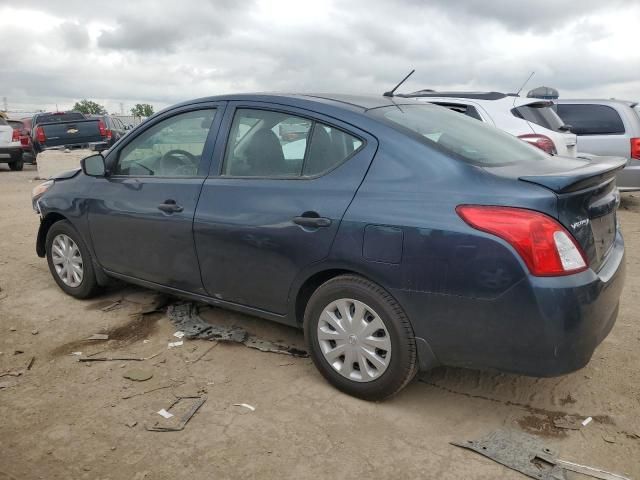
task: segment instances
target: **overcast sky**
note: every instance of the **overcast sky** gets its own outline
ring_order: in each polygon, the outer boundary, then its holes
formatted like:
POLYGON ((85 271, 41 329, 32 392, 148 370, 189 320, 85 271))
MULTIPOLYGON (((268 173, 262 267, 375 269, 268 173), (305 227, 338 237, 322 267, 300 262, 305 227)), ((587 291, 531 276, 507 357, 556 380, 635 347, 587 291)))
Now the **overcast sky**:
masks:
POLYGON ((640 100, 640 46, 639 39, 640 2, 636 0, 483 0, 351 0, 347 1, 271 0, 181 0, 64 0, 0 0, 0 97, 6 97, 10 109, 66 109, 82 97, 95 100, 118 112, 122 101, 126 113, 137 102, 152 103, 157 109, 182 100, 225 93, 255 91, 333 92, 362 92, 382 94, 414 67, 417 71, 401 90, 407 92, 423 88, 516 91, 532 70, 537 73, 525 90, 542 85, 557 87, 563 97, 584 96, 640 100))

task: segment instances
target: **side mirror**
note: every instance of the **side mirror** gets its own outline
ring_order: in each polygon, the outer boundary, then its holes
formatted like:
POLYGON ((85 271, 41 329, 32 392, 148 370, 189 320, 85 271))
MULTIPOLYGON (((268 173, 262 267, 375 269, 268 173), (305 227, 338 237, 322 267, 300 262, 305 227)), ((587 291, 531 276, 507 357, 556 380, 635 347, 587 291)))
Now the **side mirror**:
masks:
POLYGON ((85 175, 96 177, 101 177, 105 176, 106 170, 104 158, 101 154, 96 154, 87 157, 81 160, 81 166, 83 171, 85 175))

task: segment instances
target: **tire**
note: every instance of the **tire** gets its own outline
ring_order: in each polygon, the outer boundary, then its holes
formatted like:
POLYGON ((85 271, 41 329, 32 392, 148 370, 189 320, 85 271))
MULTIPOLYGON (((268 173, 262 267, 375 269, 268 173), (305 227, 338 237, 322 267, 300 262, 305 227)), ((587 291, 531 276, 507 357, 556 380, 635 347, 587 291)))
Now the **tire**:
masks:
POLYGON ((396 394, 413 379, 418 370, 416 347, 413 330, 402 308, 386 290, 371 281, 355 275, 342 275, 326 282, 313 293, 305 309, 304 324, 305 337, 312 360, 320 372, 333 386, 350 395, 367 400, 378 401, 396 394), (348 329, 342 327, 345 307, 354 326, 352 331, 359 334, 347 335, 348 329), (342 336, 347 339, 329 340, 333 335, 342 336), (335 358, 336 352, 344 351, 345 355, 335 358), (355 361, 348 367, 347 356, 355 361), (367 355, 361 355, 364 349, 370 350, 367 355), (372 331, 375 326, 383 326, 377 330, 372 331), (334 319, 327 312, 333 312, 334 319), (336 328, 335 317, 339 322, 336 328), (364 370, 360 365, 364 363, 364 370), (371 355, 372 348, 375 354, 371 355))
POLYGON ((22 153, 20 153, 16 158, 9 163, 9 166, 12 171, 19 171, 23 170, 24 162, 22 153))
POLYGON ((69 221, 62 220, 53 224, 47 233, 45 246, 48 265, 51 273, 58 286, 67 294, 79 299, 91 298, 99 292, 100 288, 97 282, 91 254, 82 238, 69 221), (81 275, 66 274, 74 266, 80 264, 81 275), (60 255, 60 251, 76 252, 76 248, 72 248, 72 244, 76 246, 78 255, 60 255), (67 244, 68 248, 62 248, 60 242, 65 243, 65 238, 71 240, 67 244), (64 258, 70 258, 65 266, 64 258), (59 273, 58 268, 62 268, 63 273, 59 273), (63 259, 62 264, 59 259, 63 259))

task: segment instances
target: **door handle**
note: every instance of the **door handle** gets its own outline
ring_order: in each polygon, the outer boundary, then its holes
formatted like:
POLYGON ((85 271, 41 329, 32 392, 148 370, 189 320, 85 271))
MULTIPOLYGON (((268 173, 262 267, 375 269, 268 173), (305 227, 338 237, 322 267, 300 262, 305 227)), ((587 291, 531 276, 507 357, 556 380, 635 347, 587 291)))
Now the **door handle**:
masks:
POLYGON ((172 213, 181 212, 183 211, 183 207, 177 205, 175 201, 176 200, 169 199, 164 202, 164 203, 159 205, 157 208, 162 211, 166 213, 172 213))
POLYGON ((298 216, 293 218, 293 222, 298 225, 309 228, 327 227, 331 225, 331 221, 329 218, 321 217, 298 216))

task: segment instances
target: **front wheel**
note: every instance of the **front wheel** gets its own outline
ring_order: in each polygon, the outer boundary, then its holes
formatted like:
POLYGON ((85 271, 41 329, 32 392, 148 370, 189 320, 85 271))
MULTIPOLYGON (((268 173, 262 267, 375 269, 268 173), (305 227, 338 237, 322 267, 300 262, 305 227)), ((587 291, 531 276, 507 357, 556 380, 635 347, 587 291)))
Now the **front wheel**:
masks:
POLYGON ((413 330, 403 310, 393 297, 381 287, 370 281, 354 275, 343 275, 330 280, 319 287, 311 297, 306 308, 304 322, 305 336, 311 356, 317 368, 330 383, 345 393, 368 400, 381 400, 397 393, 412 380, 417 371, 417 356, 413 330))
POLYGON ((54 223, 47 233, 46 242, 46 255, 50 271, 55 281, 64 292, 74 297, 82 299, 93 297, 100 289, 96 279, 90 252, 79 234, 69 222, 65 220, 54 223))

